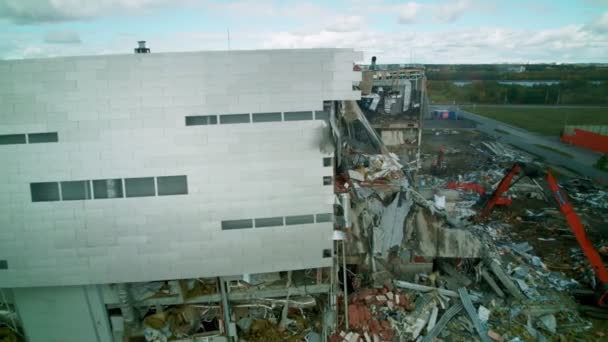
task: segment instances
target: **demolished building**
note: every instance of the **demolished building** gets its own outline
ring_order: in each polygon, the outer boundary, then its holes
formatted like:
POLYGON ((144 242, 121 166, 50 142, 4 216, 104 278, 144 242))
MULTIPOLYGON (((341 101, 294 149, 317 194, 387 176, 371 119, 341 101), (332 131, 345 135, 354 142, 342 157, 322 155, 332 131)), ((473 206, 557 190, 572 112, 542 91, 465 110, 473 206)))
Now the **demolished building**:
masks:
POLYGON ((420 166, 420 151, 422 131, 422 121, 429 111, 426 90, 426 78, 423 65, 389 64, 376 64, 376 57, 372 57, 372 64, 358 66, 362 71, 362 79, 359 85, 362 95, 359 104, 370 124, 378 133, 385 145, 395 150, 403 162, 412 170, 418 170, 420 166))
MULTIPOLYGON (((588 324, 577 316, 559 316, 573 311, 574 304, 558 294, 577 283, 549 270, 528 244, 513 242, 501 232, 509 227, 508 222, 471 220, 484 193, 469 193, 462 183, 477 181, 476 188, 490 189, 503 177, 503 164, 530 158, 497 142, 482 141, 476 149, 485 156, 476 169, 449 180, 421 173, 422 118, 426 110, 424 70, 413 66, 353 66, 363 55, 350 49, 313 49, 178 53, 77 57, 0 62, 0 95, 6 109, 0 117, 0 157, 9 162, 0 172, 6 181, 0 192, 0 298, 7 311, 0 311, 0 334, 20 335, 30 342, 193 341, 350 341, 433 340, 455 331, 466 340, 518 340, 519 336, 539 338, 557 333, 556 320, 580 332, 588 324)), ((563 185, 588 191, 574 197, 605 209, 605 192, 580 180, 563 185)), ((520 182, 510 195, 546 200, 538 184, 520 182)), ((536 221, 549 210, 524 218, 536 221)))

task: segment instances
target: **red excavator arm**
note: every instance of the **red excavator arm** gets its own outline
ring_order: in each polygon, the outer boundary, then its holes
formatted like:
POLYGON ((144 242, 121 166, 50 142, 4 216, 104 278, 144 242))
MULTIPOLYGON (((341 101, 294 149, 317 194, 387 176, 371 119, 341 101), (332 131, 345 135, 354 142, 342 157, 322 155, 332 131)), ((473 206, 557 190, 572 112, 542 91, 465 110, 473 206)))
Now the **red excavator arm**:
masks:
MULTIPOLYGON (((550 172, 546 172, 546 179, 562 214, 563 214, 571 230, 575 236, 584 254, 591 265, 598 280, 598 287, 596 288, 597 304, 601 306, 605 305, 604 301, 608 298, 608 273, 599 254, 588 237, 585 229, 580 219, 574 210, 568 199, 567 194, 558 186, 557 182, 550 172)), ((523 165, 519 164, 515 164, 501 181, 497 188, 491 196, 480 214, 481 218, 489 215, 503 193, 509 189, 514 176, 524 169, 523 165)), ((525 176, 533 176, 539 173, 528 171, 525 176)))
POLYGON ((580 219, 574 210, 565 193, 558 185, 557 182, 550 172, 547 172, 547 181, 561 212, 566 219, 583 252, 590 263, 599 282, 601 293, 599 293, 598 304, 603 305, 608 293, 608 272, 605 267, 601 257, 587 236, 586 231, 580 219))
POLYGON ((481 217, 485 217, 490 214, 494 207, 499 201, 502 195, 511 187, 511 183, 514 176, 520 172, 522 168, 520 164, 516 163, 509 171, 505 177, 501 181, 497 187, 488 200, 480 215, 481 217))

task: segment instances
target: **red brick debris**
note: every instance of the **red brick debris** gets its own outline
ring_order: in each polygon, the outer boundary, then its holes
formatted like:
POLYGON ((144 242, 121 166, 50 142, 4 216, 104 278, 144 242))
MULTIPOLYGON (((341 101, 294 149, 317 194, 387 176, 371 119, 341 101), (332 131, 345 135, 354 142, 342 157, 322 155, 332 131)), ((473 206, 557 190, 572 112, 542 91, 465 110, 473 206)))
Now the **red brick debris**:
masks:
POLYGON ((392 341, 395 334, 394 328, 392 329, 390 321, 386 320, 374 315, 371 307, 376 306, 375 312, 380 312, 380 308, 385 307, 395 311, 400 310, 412 311, 415 307, 408 294, 400 292, 399 290, 389 290, 385 288, 379 289, 364 289, 350 296, 348 311, 349 331, 336 334, 330 337, 330 342, 364 342, 368 341, 377 342, 392 341))

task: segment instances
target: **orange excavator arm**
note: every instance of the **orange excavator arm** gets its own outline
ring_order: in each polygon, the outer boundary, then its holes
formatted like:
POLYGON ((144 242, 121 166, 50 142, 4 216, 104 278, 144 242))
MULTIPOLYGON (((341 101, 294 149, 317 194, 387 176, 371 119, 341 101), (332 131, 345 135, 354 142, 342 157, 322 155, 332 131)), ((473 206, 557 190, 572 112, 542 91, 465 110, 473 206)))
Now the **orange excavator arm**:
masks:
POLYGON ((521 170, 520 164, 516 163, 509 171, 505 177, 501 181, 497 187, 488 200, 480 215, 481 217, 485 217, 489 215, 493 209, 495 205, 499 202, 502 195, 504 193, 510 188, 514 176, 518 174, 521 170))
POLYGON ((595 274, 599 281, 599 285, 603 287, 603 291, 598 300, 598 304, 602 305, 608 294, 605 289, 608 287, 608 272, 605 267, 601 257, 588 237, 585 229, 580 219, 574 210, 565 192, 558 186, 557 182, 551 173, 547 171, 547 181, 553 193, 560 210, 567 221, 581 248, 584 254, 593 268, 595 274))
MULTIPOLYGON (((598 300, 596 304, 603 306, 605 300, 608 300, 608 272, 605 267, 601 257, 589 239, 582 223, 569 201, 566 193, 559 187, 557 182, 550 172, 546 172, 546 179, 562 214, 565 218, 584 254, 590 263, 599 282, 596 292, 598 300)), ((485 205, 480 215, 482 217, 489 215, 499 200, 502 194, 506 192, 512 184, 513 178, 523 169, 523 165, 519 164, 515 164, 501 181, 485 205)), ((531 177, 536 174, 529 171, 526 175, 531 177)))

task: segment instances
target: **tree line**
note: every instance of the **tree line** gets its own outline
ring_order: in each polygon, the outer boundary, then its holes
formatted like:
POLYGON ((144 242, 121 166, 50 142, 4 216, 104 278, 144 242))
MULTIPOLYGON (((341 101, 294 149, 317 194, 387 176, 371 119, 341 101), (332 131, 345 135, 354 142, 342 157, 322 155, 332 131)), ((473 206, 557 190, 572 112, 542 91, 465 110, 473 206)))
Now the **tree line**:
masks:
POLYGON ((608 105, 608 80, 598 84, 583 80, 563 80, 559 84, 526 86, 514 84, 501 84, 497 81, 473 81, 460 87, 449 81, 428 80, 427 85, 427 90, 431 101, 437 103, 468 103, 491 104, 527 104, 550 105, 608 105))
POLYGON ((576 64, 565 64, 561 65, 543 64, 513 65, 504 65, 488 64, 486 65, 425 65, 427 79, 432 80, 531 80, 588 80, 599 81, 608 80, 608 66, 593 64, 586 65, 576 64), (522 66, 524 71, 518 70, 522 66))

